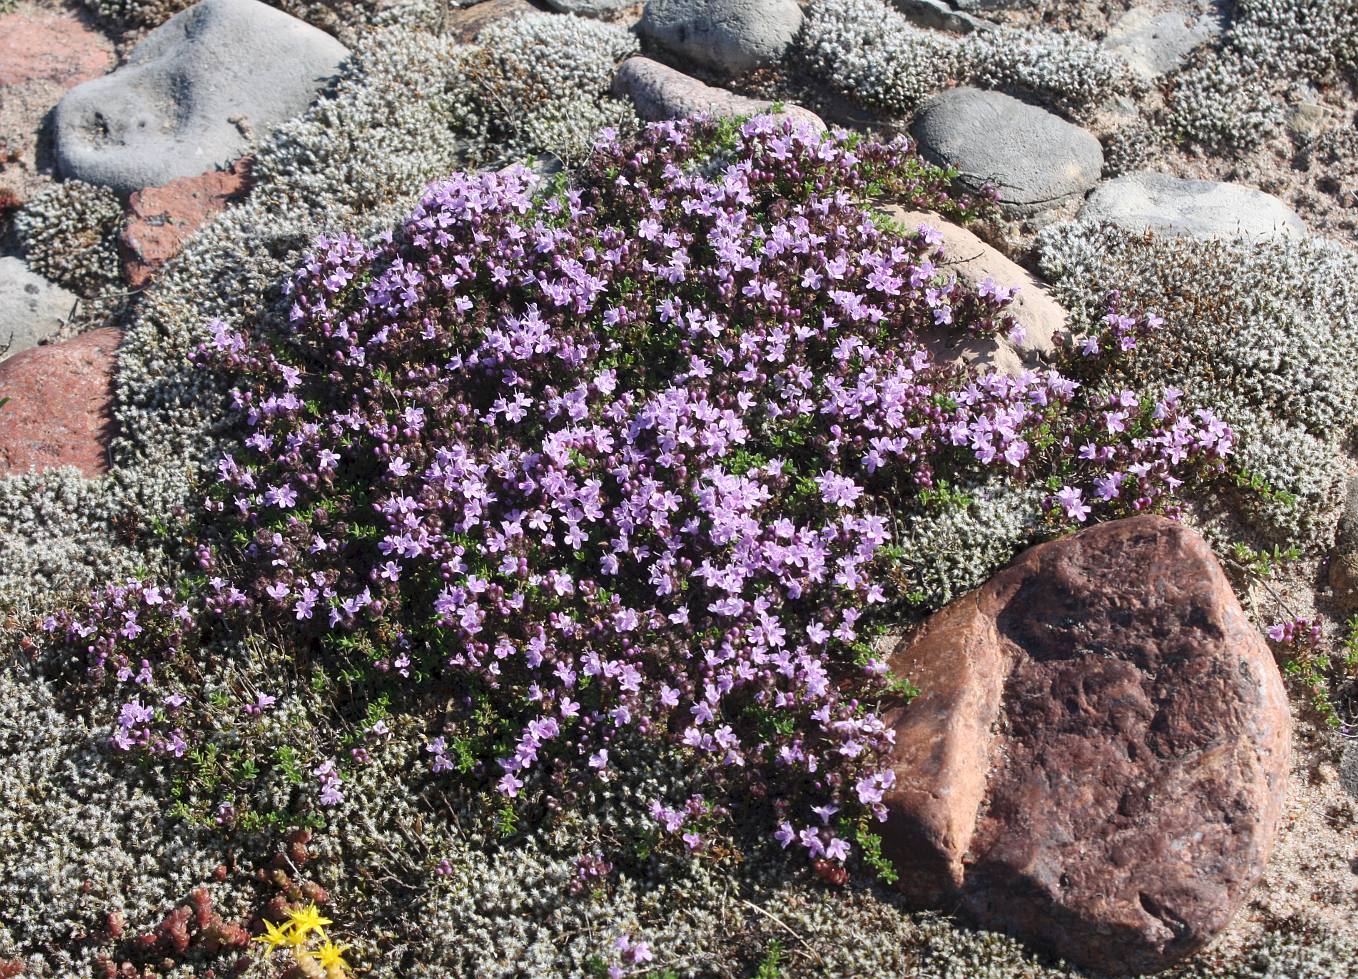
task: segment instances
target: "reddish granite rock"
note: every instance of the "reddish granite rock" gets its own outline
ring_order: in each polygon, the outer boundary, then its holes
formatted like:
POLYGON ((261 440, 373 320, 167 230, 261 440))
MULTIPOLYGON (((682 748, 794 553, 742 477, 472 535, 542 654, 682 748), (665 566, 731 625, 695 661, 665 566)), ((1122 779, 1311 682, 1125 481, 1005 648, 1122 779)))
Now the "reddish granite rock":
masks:
POLYGON ((119 239, 125 277, 132 288, 143 287, 158 269, 177 254, 184 243, 198 227, 229 205, 246 197, 250 187, 250 159, 245 157, 228 170, 214 170, 195 176, 175 179, 162 186, 142 189, 131 194, 127 215, 119 239))
POLYGON ((64 342, 28 349, 0 364, 0 432, 0 476, 72 465, 88 476, 97 476, 107 471, 106 447, 111 433, 112 376, 120 330, 101 327, 64 342))
POLYGON ((113 68, 115 61, 113 44, 108 38, 87 26, 82 16, 66 11, 29 9, 0 16, 0 190, 19 200, 27 199, 44 179, 35 171, 41 122, 65 91, 81 82, 103 75, 113 68))
POLYGON ((66 88, 108 72, 113 66, 112 46, 105 37, 88 28, 75 14, 48 10, 37 10, 24 13, 12 13, 0 16, 0 88, 36 80, 56 82, 66 88))
POLYGON ((899 740, 883 848, 901 872, 903 890, 917 902, 957 907, 984 927, 1013 933, 1083 966, 1117 974, 1157 971, 1193 953, 1225 927, 1264 868, 1279 820, 1288 763, 1291 720, 1281 679, 1267 645, 1245 616, 1210 548, 1196 533, 1162 517, 1144 516, 1095 526, 1062 540, 1031 548, 990 582, 940 611, 892 653, 892 667, 922 689, 920 697, 889 715, 899 740))

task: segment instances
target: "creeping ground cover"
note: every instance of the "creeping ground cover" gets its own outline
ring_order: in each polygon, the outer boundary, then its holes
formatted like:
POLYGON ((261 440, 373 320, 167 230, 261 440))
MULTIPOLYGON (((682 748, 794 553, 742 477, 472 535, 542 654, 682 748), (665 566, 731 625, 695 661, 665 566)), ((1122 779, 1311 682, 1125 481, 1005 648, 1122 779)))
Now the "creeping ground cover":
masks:
MULTIPOLYGON (((611 804, 634 806, 641 818, 580 848, 573 865, 585 893, 660 859, 733 866, 763 851, 786 852, 826 884, 892 873, 874 850, 890 740, 880 707, 912 692, 890 676, 874 642, 885 629, 937 604, 926 587, 936 556, 908 546, 904 529, 920 515, 971 511, 1001 488, 1011 508, 1004 550, 1096 518, 1181 509, 1237 487, 1231 428, 1172 387, 1129 390, 1102 382, 1112 364, 1132 361, 1160 321, 1110 293, 1100 324, 1042 370, 986 374, 930 357, 929 339, 956 330, 982 338, 1016 330, 1003 287, 966 288, 946 271, 935 233, 895 225, 876 209, 889 199, 965 217, 987 202, 947 197, 948 175, 919 161, 904 140, 885 143, 763 116, 746 121, 658 123, 627 139, 607 132, 578 174, 547 181, 519 167, 436 182, 397 230, 369 241, 341 235, 319 240, 289 281, 287 322, 249 332, 217 323, 195 361, 226 387, 239 434, 205 482, 203 506, 175 527, 185 560, 177 578, 125 580, 48 619, 39 668, 63 708, 86 717, 107 752, 160 782, 176 817, 246 853, 307 833, 343 835, 355 794, 422 801, 421 819, 506 848, 525 830, 570 821, 580 800, 652 763, 675 775, 611 804), (417 746, 391 763, 395 739, 417 746)), ((659 969, 681 953, 645 936, 659 923, 641 914, 625 934, 592 938, 615 975, 659 969)), ((404 900, 457 867, 421 839, 402 866, 404 900)), ((334 918, 362 916, 376 882, 336 880, 334 918)), ((379 930, 353 941, 375 961, 413 937, 379 930)))

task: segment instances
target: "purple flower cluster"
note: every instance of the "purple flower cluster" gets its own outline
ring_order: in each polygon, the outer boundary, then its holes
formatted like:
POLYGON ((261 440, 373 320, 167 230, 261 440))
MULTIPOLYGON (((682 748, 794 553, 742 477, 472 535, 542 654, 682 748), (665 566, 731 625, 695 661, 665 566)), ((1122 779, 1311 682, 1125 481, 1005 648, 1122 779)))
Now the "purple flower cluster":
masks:
POLYGON ((1321 642, 1323 634, 1322 625, 1318 619, 1296 618, 1290 620, 1271 624, 1265 632, 1271 641, 1280 645, 1302 647, 1315 646, 1321 642))
MULTIPOLYGON (((969 290, 939 268, 936 240, 882 230, 859 202, 876 193, 935 200, 942 184, 899 142, 881 145, 760 116, 732 131, 712 121, 655 124, 631 144, 606 137, 574 184, 543 187, 526 170, 455 176, 431 188, 401 229, 368 245, 350 236, 321 240, 291 280, 289 329, 273 337, 248 337, 217 323, 203 360, 238 379, 232 399, 249 433, 220 463, 206 510, 221 534, 201 603, 212 621, 268 623, 310 650, 360 661, 374 675, 451 692, 427 744, 433 771, 469 771, 506 798, 557 798, 587 779, 607 779, 622 742, 658 738, 704 773, 712 796, 762 800, 774 813, 769 833, 815 860, 843 861, 851 851, 831 817, 884 816, 891 734, 875 708, 889 688, 886 666, 871 650, 875 615, 889 600, 881 564, 892 537, 885 502, 986 471, 1054 482, 1052 503, 1070 519, 1143 508, 1171 496, 1183 478, 1230 451, 1230 431, 1209 415, 1180 408, 1177 393, 1146 403, 1129 393, 1084 404, 1081 385, 1058 372, 980 375, 931 360, 921 335, 935 330, 1011 330, 1006 289, 969 290)), ((89 627, 94 661, 124 663, 147 643, 130 633, 149 599, 134 590, 90 621, 73 616, 53 625, 69 638, 89 627)), ((699 798, 654 801, 656 825, 699 852, 714 806, 699 798)), ((343 799, 338 765, 330 759, 315 770, 326 806, 343 799)), ((1127 338, 1148 323, 1123 317, 1109 328, 1127 338)))

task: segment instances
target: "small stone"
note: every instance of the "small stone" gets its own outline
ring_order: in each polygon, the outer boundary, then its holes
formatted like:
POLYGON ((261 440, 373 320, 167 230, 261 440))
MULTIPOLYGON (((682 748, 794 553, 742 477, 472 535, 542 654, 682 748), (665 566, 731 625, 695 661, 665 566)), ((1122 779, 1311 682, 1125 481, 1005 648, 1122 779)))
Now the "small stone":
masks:
POLYGON ((1090 133, 1045 110, 1001 93, 963 86, 945 91, 925 103, 912 128, 922 154, 934 163, 959 170, 961 183, 976 191, 989 182, 997 188, 1002 209, 1012 215, 1034 215, 1082 196, 1099 180, 1104 157, 1098 140, 1090 133))
MULTIPOLYGON (((705 113, 720 116, 752 115, 770 111, 772 103, 748 98, 717 87, 707 85, 670 67, 645 57, 635 56, 625 61, 616 74, 612 86, 612 94, 617 97, 631 99, 639 118, 649 121, 678 119, 705 113)), ((819 116, 799 106, 784 104, 783 114, 823 131, 826 127, 819 116)))
POLYGON ((0 257, 0 361, 36 346, 59 333, 75 309, 78 301, 76 296, 29 269, 26 263, 16 257, 0 257))
POLYGON ((257 0, 203 0, 157 27, 134 48, 125 64, 110 75, 84 83, 67 94, 57 106, 53 119, 57 163, 64 175, 127 193, 230 164, 244 154, 252 141, 266 136, 279 124, 305 110, 347 57, 347 49, 330 35, 257 0))
POLYGON ((584 17, 606 17, 625 9, 635 4, 636 0, 545 0, 547 6, 552 10, 584 17))
POLYGON ((1358 799, 1358 739, 1349 738, 1345 740, 1340 764, 1339 775, 1340 784, 1348 795, 1354 799, 1358 799))
POLYGON ((905 17, 912 22, 928 28, 962 34, 978 31, 988 31, 996 29, 997 25, 951 6, 943 0, 891 0, 893 6, 905 17))
POLYGON ((734 77, 779 61, 800 30, 803 14, 797 0, 647 0, 638 29, 644 40, 726 78, 734 77))
POLYGON ((448 13, 444 32, 464 44, 475 41, 480 32, 492 24, 502 20, 538 13, 538 9, 525 0, 482 0, 469 6, 457 9, 448 13))
POLYGON ((157 270, 178 253, 185 241, 205 222, 231 204, 243 199, 249 188, 249 159, 243 159, 229 169, 176 179, 160 187, 146 188, 131 195, 124 226, 118 239, 123 261, 124 276, 132 288, 142 288, 157 270))
POLYGON ((1334 599, 1347 614, 1358 610, 1358 477, 1354 477, 1347 483, 1345 504, 1340 518, 1335 546, 1330 556, 1329 569, 1329 579, 1334 599))
POLYGON ((1329 127, 1333 119, 1333 114, 1327 106, 1317 101, 1303 100, 1293 105, 1288 109, 1286 121, 1288 130, 1295 135, 1304 139, 1313 139, 1329 127))
POLYGON ((1308 233, 1302 220, 1278 198, 1256 189, 1237 184, 1212 181, 1183 179, 1157 172, 1137 171, 1104 183, 1091 194, 1078 215, 1083 220, 1110 223, 1136 234, 1149 230, 1162 235, 1199 238, 1230 238, 1241 237, 1254 241, 1277 237, 1303 237, 1308 233))
POLYGON ((90 478, 107 472, 107 445, 112 433, 112 379, 121 332, 115 328, 100 328, 63 342, 30 349, 0 364, 0 427, 0 476, 72 466, 90 478))
POLYGON ((1220 34, 1221 26, 1219 19, 1207 14, 1196 16, 1180 11, 1169 11, 1148 7, 1132 7, 1112 26, 1102 42, 1104 49, 1123 58, 1139 75, 1148 81, 1161 77, 1182 66, 1190 52, 1220 34))
POLYGON ((1289 766, 1291 720, 1282 680, 1267 644, 1245 615, 1211 549, 1197 533, 1166 518, 1148 515, 1096 525, 1064 539, 1030 548, 988 583, 937 612, 891 653, 892 669, 921 689, 918 698, 887 713, 897 737, 892 762, 898 783, 888 797, 882 849, 900 872, 903 892, 914 902, 958 909, 984 928, 1013 934, 1087 969, 1120 975, 1159 971, 1194 953, 1227 925, 1263 871, 1278 827, 1289 766))
POLYGON ((1023 331, 1020 337, 970 337, 958 331, 943 330, 923 338, 936 359, 976 365, 1015 374, 1039 366, 1045 358, 1055 354, 1061 339, 1067 335, 1067 312, 1030 273, 966 229, 927 212, 909 211, 892 205, 884 211, 912 232, 925 224, 942 234, 942 257, 938 263, 941 271, 954 274, 973 289, 988 279, 1001 286, 1019 289, 1008 308, 1023 331))

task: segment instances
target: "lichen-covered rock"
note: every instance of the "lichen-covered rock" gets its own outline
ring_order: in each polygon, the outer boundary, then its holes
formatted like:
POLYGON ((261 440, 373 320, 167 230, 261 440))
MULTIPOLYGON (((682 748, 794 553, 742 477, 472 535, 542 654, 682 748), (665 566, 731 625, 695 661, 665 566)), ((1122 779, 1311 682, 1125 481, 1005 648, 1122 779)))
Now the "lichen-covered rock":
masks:
MULTIPOLYGON (((704 113, 722 116, 752 115, 768 111, 773 103, 748 98, 718 87, 708 85, 659 62, 636 55, 623 63, 613 81, 612 92, 615 97, 630 99, 639 117, 648 121, 683 118, 704 113)), ((784 105, 783 113, 818 129, 826 128, 819 116, 799 106, 784 105)))
POLYGON ((159 187, 146 188, 131 195, 126 219, 119 236, 124 275, 131 288, 141 288, 161 266, 176 255, 186 240, 200 225, 246 194, 249 188, 248 161, 243 159, 227 170, 213 170, 196 176, 179 178, 159 187))
POLYGON ((890 715, 898 737, 883 849, 901 871, 901 887, 916 901, 956 904, 983 926, 1016 934, 1083 966, 1115 974, 1153 972, 1188 956, 1225 927, 1265 866, 1279 818, 1288 766, 1290 717, 1281 679, 1267 646, 1242 610, 1210 548, 1195 532, 1159 516, 1141 516, 1096 526, 1025 552, 990 582, 941 610, 891 655, 892 668, 920 688, 920 696, 890 715))
POLYGON ((59 332, 74 310, 78 300, 76 296, 34 272, 20 258, 0 257, 0 360, 34 347, 59 332))
POLYGON ((70 466, 91 477, 107 471, 106 449, 111 433, 112 377, 120 331, 115 328, 100 328, 67 341, 24 351, 0 365, 0 476, 70 466))
POLYGON ((963 86, 943 92, 924 105, 912 128, 922 154, 937 164, 958 169, 962 183, 976 190, 989 183, 997 188, 1003 209, 1013 215, 1030 215, 1056 207, 1087 192, 1098 181, 1103 165, 1102 147, 1093 135, 1049 112, 1002 93, 963 86))
POLYGON ((1021 331, 1010 336, 976 337, 945 329, 929 338, 935 357, 1016 373, 1039 364, 1043 359, 1056 353, 1059 341, 1066 335, 1067 312, 1030 273, 966 229, 930 213, 905 210, 895 206, 885 209, 888 214, 912 232, 926 226, 941 235, 941 269, 946 274, 953 274, 975 289, 988 279, 996 285, 1018 289, 1008 309, 1021 331))
POLYGON ((1211 15, 1192 16, 1181 10, 1166 10, 1145 6, 1130 8, 1110 29, 1101 44, 1105 49, 1122 57, 1139 75, 1148 80, 1160 77, 1182 66, 1191 51, 1220 33, 1221 27, 1219 20, 1211 15))
POLYGON ((648 0, 638 28, 643 39, 724 77, 733 77, 780 60, 801 28, 803 13, 796 0, 648 0))
POLYGON ((111 74, 85 83, 65 95, 52 118, 57 160, 63 174, 125 193, 230 164, 244 154, 251 140, 267 134, 280 123, 302 112, 333 76, 349 52, 333 37, 256 0, 204 0, 159 26, 134 48, 126 64, 111 74))
POLYGON ((1274 237, 1305 236, 1308 232, 1301 219, 1279 199, 1262 191, 1238 184, 1213 181, 1184 179, 1158 172, 1138 171, 1101 184, 1089 197, 1079 214, 1081 220, 1110 223, 1135 234, 1150 230, 1157 234, 1201 238, 1243 238, 1255 241, 1274 237))

